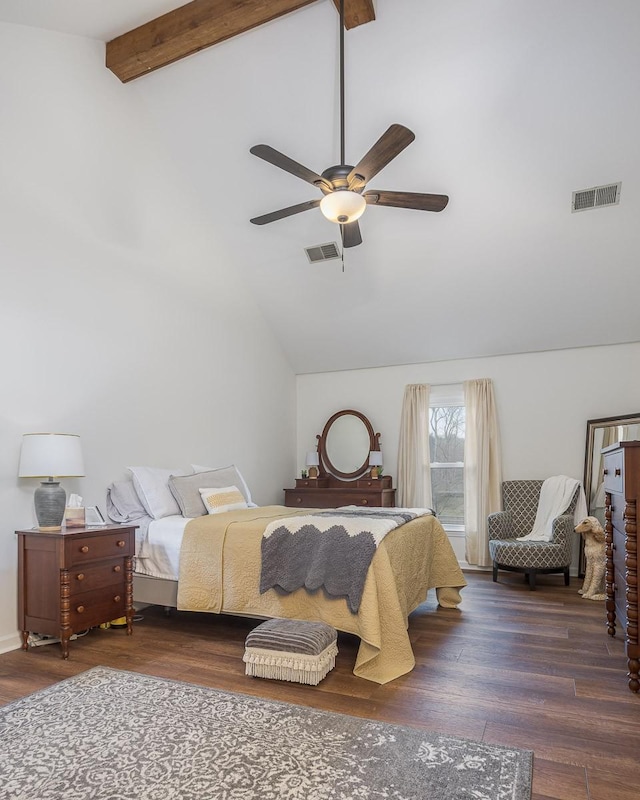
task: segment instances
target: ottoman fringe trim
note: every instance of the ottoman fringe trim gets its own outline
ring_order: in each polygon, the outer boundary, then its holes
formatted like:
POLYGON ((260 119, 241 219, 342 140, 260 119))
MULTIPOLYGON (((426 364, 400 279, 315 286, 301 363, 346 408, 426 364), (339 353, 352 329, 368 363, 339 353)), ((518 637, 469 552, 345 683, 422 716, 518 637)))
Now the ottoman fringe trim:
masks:
POLYGON ((335 667, 335 659, 338 652, 337 644, 333 642, 317 655, 311 655, 247 647, 243 657, 246 667, 245 671, 247 675, 264 678, 268 678, 312 685, 316 685, 335 667))

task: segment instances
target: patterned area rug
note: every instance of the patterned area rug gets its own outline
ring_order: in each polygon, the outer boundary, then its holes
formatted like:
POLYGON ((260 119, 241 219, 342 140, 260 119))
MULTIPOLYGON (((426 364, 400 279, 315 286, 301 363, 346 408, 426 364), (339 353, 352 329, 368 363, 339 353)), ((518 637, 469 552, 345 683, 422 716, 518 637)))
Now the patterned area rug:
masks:
POLYGON ((0 799, 5 800, 240 800, 524 800, 530 799, 532 753, 489 745, 358 718, 116 670, 98 667, 0 708, 0 799))

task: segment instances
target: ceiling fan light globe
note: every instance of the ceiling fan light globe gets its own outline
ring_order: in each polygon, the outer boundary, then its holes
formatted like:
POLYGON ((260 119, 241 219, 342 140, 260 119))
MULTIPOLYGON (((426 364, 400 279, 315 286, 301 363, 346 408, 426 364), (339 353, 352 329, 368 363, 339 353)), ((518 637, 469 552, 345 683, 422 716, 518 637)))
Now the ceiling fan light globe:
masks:
POLYGON ((324 216, 330 221, 339 224, 348 224, 355 221, 361 217, 366 207, 366 201, 362 194, 344 189, 346 190, 336 190, 324 196, 320 203, 320 208, 324 216))

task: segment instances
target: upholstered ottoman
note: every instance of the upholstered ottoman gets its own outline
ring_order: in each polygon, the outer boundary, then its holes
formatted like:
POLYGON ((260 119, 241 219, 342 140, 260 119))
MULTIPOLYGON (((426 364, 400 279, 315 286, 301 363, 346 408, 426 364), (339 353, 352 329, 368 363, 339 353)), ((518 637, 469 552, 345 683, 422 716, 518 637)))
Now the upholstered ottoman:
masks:
POLYGON ((323 622, 283 619, 271 619, 257 626, 246 638, 243 660, 246 665, 246 675, 316 685, 334 668, 337 651, 337 632, 333 627, 323 622))

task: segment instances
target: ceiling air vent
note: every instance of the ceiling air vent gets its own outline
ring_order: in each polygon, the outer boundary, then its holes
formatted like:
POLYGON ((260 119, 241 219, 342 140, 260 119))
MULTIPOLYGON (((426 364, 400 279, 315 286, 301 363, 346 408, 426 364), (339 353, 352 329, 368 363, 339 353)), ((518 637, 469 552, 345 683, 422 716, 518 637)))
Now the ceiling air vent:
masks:
POLYGON ((621 182, 595 187, 574 192, 572 196, 572 212, 576 212, 596 208, 618 204, 620 200, 621 182))
POLYGON ((336 243, 328 243, 304 248, 310 264, 341 258, 341 254, 336 243))

